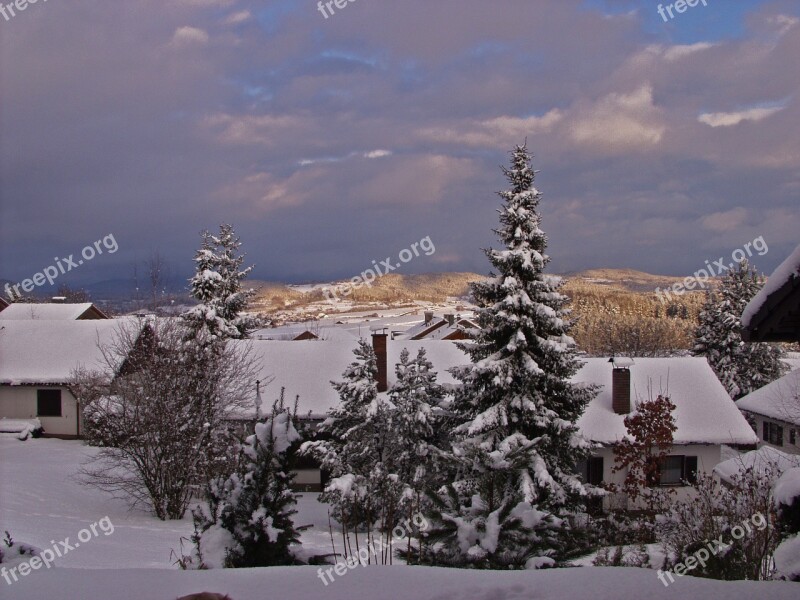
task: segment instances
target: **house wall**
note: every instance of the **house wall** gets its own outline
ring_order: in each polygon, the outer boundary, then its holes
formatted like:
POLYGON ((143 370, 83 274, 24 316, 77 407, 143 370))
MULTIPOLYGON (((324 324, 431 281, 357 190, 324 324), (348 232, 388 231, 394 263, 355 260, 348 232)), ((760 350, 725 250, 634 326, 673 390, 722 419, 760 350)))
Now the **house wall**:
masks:
MULTIPOLYGON (((721 462, 721 445, 682 445, 673 447, 669 455, 698 456, 698 474, 710 475, 714 467, 721 462)), ((603 483, 613 483, 620 486, 624 483, 625 471, 612 472, 614 465, 614 453, 612 447, 602 447, 593 451, 594 456, 603 456, 603 483)), ((604 509, 632 509, 643 508, 643 505, 631 505, 624 494, 606 495, 603 504, 604 509)), ((684 501, 690 499, 692 494, 692 488, 687 486, 664 487, 663 489, 675 489, 674 501, 684 501)))
POLYGON ((759 438, 759 442, 758 447, 769 446, 780 450, 788 454, 800 455, 800 426, 794 425, 782 420, 774 419, 747 412, 748 420, 755 425, 756 433, 759 438), (779 446, 763 440, 763 422, 774 423, 783 427, 783 445, 779 446), (790 443, 790 430, 795 429, 795 444, 790 443))
POLYGON ((78 435, 78 401, 65 386, 14 386, 2 385, 0 389, 0 417, 26 419, 38 418, 43 426, 45 435, 50 436, 56 436, 73 437, 78 435), (37 393, 38 389, 60 389, 62 417, 38 417, 37 412, 37 393))

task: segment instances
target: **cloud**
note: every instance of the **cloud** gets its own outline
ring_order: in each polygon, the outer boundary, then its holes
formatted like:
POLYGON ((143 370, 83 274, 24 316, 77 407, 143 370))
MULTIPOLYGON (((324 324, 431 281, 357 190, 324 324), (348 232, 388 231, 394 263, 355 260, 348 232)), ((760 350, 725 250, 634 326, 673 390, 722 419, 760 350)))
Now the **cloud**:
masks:
POLYGON ((172 45, 177 46, 202 45, 207 44, 209 40, 209 36, 207 32, 201 29, 189 26, 182 26, 175 30, 171 41, 172 45))
POLYGON ((371 159, 381 158, 390 156, 393 154, 390 150, 377 149, 364 153, 364 158, 371 159))
POLYGON ((252 16, 249 10, 243 10, 230 14, 223 22, 224 24, 229 25, 235 25, 240 24, 247 21, 251 19, 252 16))
POLYGON ((276 144, 286 135, 292 133, 299 133, 308 129, 310 125, 309 121, 300 117, 291 115, 275 115, 243 116, 221 113, 208 116, 204 120, 204 126, 216 132, 218 140, 226 144, 253 145, 264 145, 271 146, 276 144))
POLYGON ((563 113, 557 109, 552 109, 542 116, 534 116, 523 118, 504 115, 480 121, 470 120, 459 122, 446 127, 432 127, 419 130, 417 135, 424 139, 476 147, 489 147, 505 149, 518 142, 525 137, 549 131, 563 119, 563 113))
POLYGON ((704 229, 719 233, 735 231, 747 222, 749 213, 747 209, 743 207, 738 207, 727 211, 717 212, 706 216, 701 219, 701 225, 704 229))
POLYGON ((612 148, 616 151, 655 146, 660 142, 666 129, 662 121, 660 112, 653 102, 653 87, 645 83, 629 94, 612 93, 602 98, 593 105, 579 112, 570 125, 570 133, 573 140, 579 144, 596 145, 612 148))
POLYGON ((698 121, 712 127, 729 127, 737 125, 745 121, 757 122, 767 118, 781 111, 785 107, 779 106, 768 108, 752 108, 740 111, 731 112, 704 113, 698 116, 698 121))
POLYGON ((671 62, 709 49, 715 47, 717 44, 706 42, 699 42, 694 44, 684 45, 675 45, 667 47, 663 50, 663 55, 666 60, 671 62))

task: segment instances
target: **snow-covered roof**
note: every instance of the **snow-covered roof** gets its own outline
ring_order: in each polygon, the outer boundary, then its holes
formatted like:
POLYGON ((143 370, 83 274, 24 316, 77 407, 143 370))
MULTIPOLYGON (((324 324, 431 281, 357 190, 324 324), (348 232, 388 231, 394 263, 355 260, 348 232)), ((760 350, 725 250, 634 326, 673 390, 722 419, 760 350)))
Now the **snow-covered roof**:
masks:
MULTIPOLYGON (((675 358, 636 358, 631 370, 631 402, 634 410, 637 400, 649 400, 651 389, 653 399, 661 393, 667 393, 676 407, 674 414, 677 430, 674 435, 674 442, 678 444, 700 443, 713 444, 755 444, 759 440, 703 357, 679 357, 675 358)), ((612 408, 612 369, 607 358, 581 359, 586 363, 575 376, 574 382, 603 385, 599 394, 589 405, 578 421, 578 425, 584 437, 599 443, 610 444, 620 441, 627 433, 624 423, 625 415, 616 414, 612 408)))
POLYGON ((291 341, 298 336, 306 332, 310 332, 316 335, 320 341, 339 341, 352 342, 356 337, 352 332, 342 327, 330 326, 315 326, 308 324, 300 323, 271 328, 260 329, 250 334, 253 339, 285 341, 291 341))
POLYGON ((19 320, 5 321, 0 324, 0 384, 20 385, 25 384, 63 384, 69 381, 73 369, 80 366, 91 369, 103 366, 101 353, 98 343, 105 344, 111 342, 124 320, 120 319, 108 320, 19 320))
POLYGON ((736 404, 739 409, 786 422, 800 425, 800 369, 797 369, 739 399, 736 404))
MULTIPOLYGON (((669 383, 669 393, 676 406, 675 414, 678 430, 675 435, 675 443, 740 444, 756 444, 758 439, 713 372, 704 358, 637 358, 631 369, 631 398, 647 398, 648 386, 651 382, 655 396, 669 383)), ((343 371, 354 359, 352 352, 357 343, 330 342, 323 344, 287 344, 283 342, 253 340, 253 350, 262 362, 261 380, 276 377, 266 390, 261 389, 265 405, 278 396, 281 387, 286 387, 286 399, 293 400, 296 394, 300 394, 299 413, 322 415, 337 404, 340 399, 329 382, 341 380, 343 371)), ((607 358, 589 358, 573 379, 577 382, 593 383, 602 386, 600 393, 590 404, 578 423, 583 434, 591 440, 602 443, 613 443, 625 437, 624 415, 615 414, 611 406, 611 387, 612 367, 607 358)), ((447 370, 468 363, 469 359, 453 342, 437 340, 394 340, 387 343, 388 380, 391 386, 395 378, 394 368, 404 347, 413 356, 423 346, 438 375, 438 381, 444 385, 457 383, 447 370)))
POLYGON ((769 297, 796 278, 800 278, 800 244, 789 257, 781 263, 778 268, 774 271, 760 291, 753 297, 746 307, 742 315, 742 326, 747 328, 754 324, 753 319, 764 307, 769 297))
POLYGON ((93 307, 92 303, 77 303, 73 304, 59 303, 44 303, 40 304, 26 303, 13 303, 0 312, 0 320, 77 320, 93 307))
MULTIPOLYGON (((262 410, 267 411, 274 400, 278 398, 281 388, 285 387, 285 398, 291 404, 299 393, 299 414, 321 416, 338 404, 339 398, 330 381, 342 381, 342 375, 347 366, 355 360, 353 351, 358 345, 354 338, 349 341, 329 341, 325 343, 304 343, 288 344, 282 341, 270 340, 249 340, 243 343, 250 344, 254 359, 260 362, 259 379, 265 382, 273 378, 267 387, 261 386, 262 410)), ((388 379, 390 387, 395 381, 394 365, 399 362, 400 353, 406 346, 413 357, 421 346, 426 349, 427 357, 438 372, 438 382, 445 384, 456 382, 445 369, 468 362, 466 356, 450 341, 403 341, 399 342, 389 342, 387 351, 388 379)))
POLYGON ((800 456, 788 454, 769 446, 763 446, 757 450, 748 452, 721 462, 713 468, 713 474, 728 483, 733 483, 733 477, 746 469, 752 469, 756 472, 763 473, 769 468, 774 468, 780 473, 792 468, 800 466, 800 456))

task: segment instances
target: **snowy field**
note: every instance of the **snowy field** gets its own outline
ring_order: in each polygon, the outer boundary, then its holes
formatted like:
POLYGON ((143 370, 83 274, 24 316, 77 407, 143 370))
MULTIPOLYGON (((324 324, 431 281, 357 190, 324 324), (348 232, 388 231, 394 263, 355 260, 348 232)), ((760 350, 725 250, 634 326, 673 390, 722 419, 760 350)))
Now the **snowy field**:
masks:
MULTIPOLYGON (((185 594, 206 591, 228 593, 233 600, 280 598, 347 600, 367 596, 371 599, 471 599, 490 600, 537 599, 611 599, 647 597, 651 599, 729 599, 766 597, 776 600, 799 597, 797 584, 779 583, 722 582, 685 577, 665 588, 653 570, 591 567, 548 571, 508 572, 488 572, 400 566, 355 568, 326 586, 318 576, 318 567, 310 567, 184 572, 172 566, 171 550, 179 550, 181 537, 191 534, 191 520, 162 522, 145 513, 128 511, 128 506, 78 482, 74 477, 82 462, 95 451, 79 442, 37 438, 23 442, 13 438, 0 438, 0 531, 9 530, 16 540, 43 548, 69 537, 73 544, 80 530, 108 516, 114 527, 111 535, 100 534, 56 561, 52 569, 35 571, 11 585, 0 579, 0 598, 38 600, 51 597, 66 599, 172 599, 185 594)), ((313 553, 330 552, 326 507, 316 501, 316 494, 305 494, 300 499, 297 523, 315 525, 303 534, 304 549, 313 553)))

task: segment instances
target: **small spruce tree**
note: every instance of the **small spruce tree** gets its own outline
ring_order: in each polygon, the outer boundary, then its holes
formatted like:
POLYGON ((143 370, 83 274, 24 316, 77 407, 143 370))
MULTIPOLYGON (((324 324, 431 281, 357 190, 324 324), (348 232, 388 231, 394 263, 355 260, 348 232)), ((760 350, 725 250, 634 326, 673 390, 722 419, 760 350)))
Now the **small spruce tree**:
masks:
POLYGON ((299 535, 304 528, 295 526, 293 520, 296 501, 291 485, 294 478, 292 471, 293 450, 301 438, 294 425, 295 416, 283 404, 283 390, 281 398, 273 407, 272 413, 265 421, 256 424, 255 433, 245 439, 240 451, 240 466, 236 473, 212 485, 207 508, 199 507, 193 511, 195 530, 193 537, 195 552, 192 563, 197 568, 221 567, 240 568, 300 564, 293 547, 300 544, 299 535))

